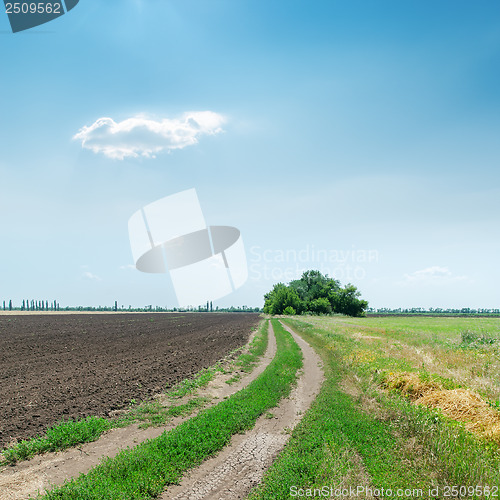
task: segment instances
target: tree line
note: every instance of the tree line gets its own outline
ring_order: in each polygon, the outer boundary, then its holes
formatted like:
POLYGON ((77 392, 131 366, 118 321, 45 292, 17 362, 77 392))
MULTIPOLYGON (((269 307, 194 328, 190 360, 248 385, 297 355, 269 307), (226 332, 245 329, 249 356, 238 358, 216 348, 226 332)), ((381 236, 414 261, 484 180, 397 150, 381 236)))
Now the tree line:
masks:
POLYGON ((21 306, 17 307, 13 306, 12 300, 9 300, 7 305, 5 300, 3 300, 3 311, 9 310, 10 311, 14 310, 29 311, 56 311, 60 310, 60 306, 58 302, 54 300, 50 304, 48 300, 44 300, 24 299, 21 306))
POLYGON ((364 316, 368 306, 368 301, 360 299, 361 294, 354 285, 348 284, 343 287, 339 281, 322 274, 315 270, 310 270, 303 273, 300 279, 291 281, 288 285, 281 283, 274 285, 273 289, 264 296, 264 312, 268 314, 285 314, 289 315, 300 314, 329 314, 334 313, 352 316, 364 316))
POLYGON ((214 307, 212 301, 207 301, 206 306, 190 307, 167 307, 148 305, 141 307, 123 306, 119 306, 116 300, 112 306, 69 306, 61 307, 58 301, 54 301, 50 302, 46 300, 24 300, 20 306, 15 306, 12 300, 3 300, 3 311, 60 311, 117 312, 214 312, 262 312, 262 309, 258 307, 239 306, 221 307, 218 306, 214 307))

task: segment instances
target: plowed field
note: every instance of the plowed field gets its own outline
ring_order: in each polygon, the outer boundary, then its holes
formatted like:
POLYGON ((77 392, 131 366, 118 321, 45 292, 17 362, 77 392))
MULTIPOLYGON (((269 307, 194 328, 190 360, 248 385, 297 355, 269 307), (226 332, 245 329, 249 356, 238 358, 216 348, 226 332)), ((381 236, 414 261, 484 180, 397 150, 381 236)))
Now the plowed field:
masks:
POLYGON ((24 439, 43 432, 48 426, 62 419, 81 418, 90 415, 105 416, 111 411, 127 407, 131 399, 142 400, 213 364, 231 351, 247 342, 250 332, 258 323, 258 315, 242 313, 197 313, 171 314, 120 313, 104 315, 94 314, 0 316, 0 448, 15 439, 24 439))

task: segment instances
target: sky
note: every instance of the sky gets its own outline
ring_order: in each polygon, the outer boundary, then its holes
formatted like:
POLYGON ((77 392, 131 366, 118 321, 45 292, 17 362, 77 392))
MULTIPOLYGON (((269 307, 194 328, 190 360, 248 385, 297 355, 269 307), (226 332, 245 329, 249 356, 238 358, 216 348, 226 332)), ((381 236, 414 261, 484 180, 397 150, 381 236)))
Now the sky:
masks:
POLYGON ((81 0, 73 10, 51 22, 23 32, 12 34, 6 14, 0 11, 0 212, 1 216, 0 299, 19 305, 24 298, 56 300, 62 305, 143 305, 177 306, 175 290, 169 274, 148 274, 136 270, 128 233, 128 220, 138 209, 163 198, 195 187, 207 224, 232 226, 240 229, 248 263, 248 279, 239 289, 214 302, 214 306, 263 306, 263 296, 276 283, 298 278, 303 270, 314 269, 357 286, 372 307, 500 307, 500 235, 500 5, 499 1, 355 0, 106 0, 81 0))

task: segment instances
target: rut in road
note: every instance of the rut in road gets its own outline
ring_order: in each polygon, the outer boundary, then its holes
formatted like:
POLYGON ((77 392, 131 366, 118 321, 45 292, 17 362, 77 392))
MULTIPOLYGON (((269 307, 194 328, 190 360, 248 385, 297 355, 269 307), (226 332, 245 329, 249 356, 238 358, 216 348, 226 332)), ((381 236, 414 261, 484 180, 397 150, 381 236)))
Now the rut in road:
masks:
MULTIPOLYGON (((42 493, 54 486, 62 485, 66 480, 87 472, 104 458, 116 456, 122 449, 134 447, 147 439, 152 439, 173 428, 192 417, 192 414, 186 417, 178 417, 174 419, 166 426, 141 429, 135 424, 123 428, 113 429, 102 436, 98 441, 87 443, 75 448, 55 453, 49 453, 35 457, 28 461, 0 470, 0 500, 25 500, 31 496, 35 497, 38 492, 42 493)), ((212 402, 203 408, 215 405, 221 400, 232 395, 245 387, 261 374, 273 359, 276 352, 276 340, 274 335, 269 335, 267 350, 250 374, 243 375, 238 382, 231 385, 224 383, 232 375, 218 373, 206 388, 199 391, 196 395, 212 398, 212 402)))
POLYGON ((233 500, 246 497, 252 488, 258 485, 266 471, 289 439, 289 431, 296 426, 319 392, 324 378, 321 359, 307 343, 287 326, 283 325, 286 330, 290 332, 301 349, 304 357, 303 368, 296 387, 292 391, 289 397, 281 401, 278 407, 272 410, 273 418, 260 417, 254 428, 242 435, 234 435, 229 445, 216 456, 206 461, 199 467, 186 476, 180 485, 169 487, 161 497, 161 500, 221 500, 233 500))

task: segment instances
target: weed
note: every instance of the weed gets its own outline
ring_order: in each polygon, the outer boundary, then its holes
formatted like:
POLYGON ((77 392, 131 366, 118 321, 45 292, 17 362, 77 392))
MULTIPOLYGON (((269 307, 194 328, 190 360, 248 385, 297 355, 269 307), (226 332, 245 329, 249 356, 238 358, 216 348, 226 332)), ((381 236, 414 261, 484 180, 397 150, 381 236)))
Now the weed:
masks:
POLYGON ((189 379, 185 379, 175 386, 172 390, 168 391, 168 395, 172 398, 178 399, 192 393, 198 389, 207 386, 210 381, 212 381, 215 375, 216 368, 202 370, 196 374, 194 378, 189 379))

